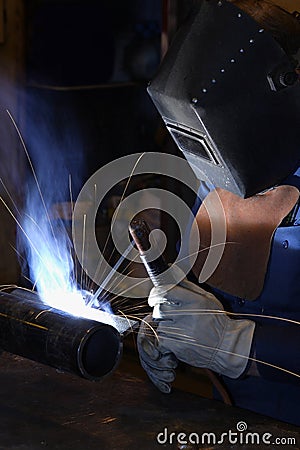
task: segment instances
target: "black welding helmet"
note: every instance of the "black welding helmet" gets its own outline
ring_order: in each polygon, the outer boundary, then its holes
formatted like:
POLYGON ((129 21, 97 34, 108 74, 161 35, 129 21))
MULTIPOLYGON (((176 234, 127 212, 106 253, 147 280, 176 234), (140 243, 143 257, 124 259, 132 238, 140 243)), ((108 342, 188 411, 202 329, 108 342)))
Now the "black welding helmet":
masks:
POLYGON ((249 197, 281 182, 298 167, 300 159, 300 84, 296 69, 296 60, 285 53, 279 43, 252 18, 234 5, 225 1, 204 0, 188 18, 178 31, 155 79, 151 82, 148 91, 173 138, 200 180, 208 179, 216 186, 226 189, 243 197, 249 197))

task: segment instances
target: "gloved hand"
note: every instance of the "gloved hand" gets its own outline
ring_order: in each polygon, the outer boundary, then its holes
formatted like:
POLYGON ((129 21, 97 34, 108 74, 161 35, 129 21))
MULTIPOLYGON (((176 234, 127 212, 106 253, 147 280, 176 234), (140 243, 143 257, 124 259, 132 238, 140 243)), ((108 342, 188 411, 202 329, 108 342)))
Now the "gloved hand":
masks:
MULTIPOLYGON (((166 291, 167 287, 153 288, 148 299, 149 305, 153 307, 153 318, 159 319, 156 330, 157 335, 154 345, 155 352, 149 352, 146 360, 140 355, 144 368, 153 382, 157 372, 153 373, 153 369, 158 370, 158 361, 160 373, 165 372, 170 374, 170 370, 162 355, 171 355, 179 360, 196 367, 208 368, 220 374, 234 378, 238 378, 245 370, 250 352, 255 325, 253 321, 230 319, 224 311, 222 304, 215 297, 198 286, 187 281, 183 281, 180 285, 166 291)), ((139 351, 145 352, 147 338, 141 329, 139 339, 139 351)))
POLYGON ((156 330, 158 322, 154 322, 152 319, 152 314, 146 316, 141 323, 138 334, 137 343, 138 350, 140 361, 142 366, 153 383, 162 393, 169 393, 171 390, 171 383, 175 378, 175 373, 174 369, 176 369, 178 362, 174 354, 168 350, 161 348, 159 349, 157 334, 156 330))

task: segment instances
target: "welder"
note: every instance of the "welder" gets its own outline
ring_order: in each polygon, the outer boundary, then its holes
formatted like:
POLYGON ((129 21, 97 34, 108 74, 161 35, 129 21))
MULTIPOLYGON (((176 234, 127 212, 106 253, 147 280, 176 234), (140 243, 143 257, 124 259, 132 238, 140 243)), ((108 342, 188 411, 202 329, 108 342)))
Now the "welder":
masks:
POLYGON ((150 85, 149 92, 169 131, 201 182, 194 210, 195 220, 190 233, 196 225, 201 233, 203 251, 210 242, 208 205, 213 203, 216 196, 221 201, 226 220, 227 238, 224 254, 213 275, 201 283, 201 274, 207 254, 201 250, 191 273, 176 287, 156 287, 151 290, 148 301, 153 310, 139 330, 138 343, 141 364, 154 384, 163 392, 170 392, 178 361, 210 370, 221 376, 235 405, 291 423, 300 425, 299 405, 300 401, 300 215, 299 210, 300 162, 300 89, 299 76, 300 22, 298 13, 291 13, 268 0, 247 0, 227 1, 203 0, 197 4, 179 30, 156 76, 150 85), (155 325, 156 335, 150 332, 146 322, 155 325))

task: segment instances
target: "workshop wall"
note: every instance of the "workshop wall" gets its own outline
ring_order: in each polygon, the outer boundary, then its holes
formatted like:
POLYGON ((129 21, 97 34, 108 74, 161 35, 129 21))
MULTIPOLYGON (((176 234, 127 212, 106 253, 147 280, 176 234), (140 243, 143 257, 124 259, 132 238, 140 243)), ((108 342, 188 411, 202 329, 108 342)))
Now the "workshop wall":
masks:
MULTIPOLYGON (((146 92, 147 83, 153 75, 160 61, 161 2, 132 0, 125 3, 117 0, 111 2, 99 1, 65 1, 52 2, 38 1, 29 1, 27 12, 27 92, 30 99, 27 115, 29 119, 33 99, 35 108, 46 107, 49 123, 54 120, 56 131, 62 125, 66 134, 80 128, 81 134, 78 138, 84 148, 84 161, 81 165, 84 179, 91 175, 94 171, 109 161, 123 155, 140 151, 155 149, 155 130, 160 119, 146 92), (59 125, 59 117, 68 118, 59 125)), ((64 150, 68 159, 77 160, 73 145, 69 150, 66 145, 64 150)))
MULTIPOLYGON (((0 121, 0 194, 7 207, 12 209, 12 213, 16 213, 13 203, 20 204, 24 170, 24 154, 20 148, 20 141, 6 111, 7 108, 17 121, 20 102, 19 92, 15 87, 23 80, 24 70, 24 2, 20 0, 12 0, 8 1, 0 0, 0 7, 0 121)), ((15 283, 19 280, 19 265, 15 248, 16 222, 1 201, 0 206, 0 285, 15 283)))

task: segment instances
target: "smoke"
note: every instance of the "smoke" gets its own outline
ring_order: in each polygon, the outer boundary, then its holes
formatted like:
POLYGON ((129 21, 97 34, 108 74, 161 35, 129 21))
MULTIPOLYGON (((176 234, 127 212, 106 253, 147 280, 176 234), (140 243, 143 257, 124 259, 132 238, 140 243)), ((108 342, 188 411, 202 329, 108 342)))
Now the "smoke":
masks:
MULTIPOLYGON (((0 100, 0 191, 1 233, 0 246, 3 257, 0 264, 1 272, 1 282, 13 285, 17 284, 37 291, 42 300, 51 307, 66 311, 76 316, 103 321, 99 309, 112 313, 112 309, 106 298, 91 302, 92 294, 89 289, 91 282, 76 257, 71 236, 73 206, 81 189, 88 170, 85 163, 88 148, 86 144, 89 137, 84 135, 80 125, 80 117, 83 113, 73 92, 57 92, 53 90, 18 87, 5 79, 1 81, 0 100)), ((85 260, 90 257, 86 251, 85 260)), ((114 321, 112 314, 109 321, 114 321)))
POLYGON ((73 245, 70 235, 71 229, 72 204, 81 186, 84 174, 84 153, 80 128, 70 104, 65 104, 58 98, 53 98, 53 93, 40 93, 32 89, 24 96, 25 104, 25 111, 23 123, 20 133, 26 147, 22 149, 27 156, 27 168, 22 188, 24 201, 17 238, 19 252, 22 256, 22 268, 32 285, 38 292, 43 301, 49 305, 81 316, 85 315, 86 298, 89 294, 81 284, 83 277, 77 276, 79 268, 75 267, 73 245))

